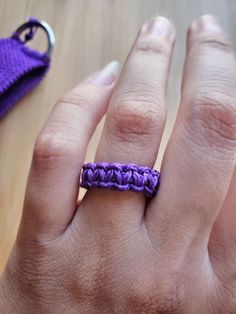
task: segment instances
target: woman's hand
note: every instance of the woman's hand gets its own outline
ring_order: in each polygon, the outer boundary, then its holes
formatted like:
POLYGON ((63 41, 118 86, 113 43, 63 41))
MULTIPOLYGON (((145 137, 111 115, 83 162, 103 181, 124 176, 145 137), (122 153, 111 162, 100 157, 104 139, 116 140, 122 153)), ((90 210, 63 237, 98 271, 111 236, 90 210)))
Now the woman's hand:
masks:
POLYGON ((139 33, 116 84, 116 66, 114 62, 82 83, 59 101, 39 137, 36 144, 28 183, 22 220, 15 245, 1 280, 1 313, 197 313, 236 313, 236 192, 236 174, 232 180, 236 159, 236 61, 231 45, 215 19, 210 16, 203 16, 192 24, 187 35, 187 49, 182 86, 180 107, 176 123, 163 159, 160 187, 156 196, 147 203, 143 193, 125 192, 93 188, 89 191, 77 207, 80 171, 84 160, 87 145, 101 117, 108 112, 95 161, 130 163, 152 167, 156 159, 166 119, 165 93, 175 34, 173 26, 164 18, 155 18, 145 24, 139 33))

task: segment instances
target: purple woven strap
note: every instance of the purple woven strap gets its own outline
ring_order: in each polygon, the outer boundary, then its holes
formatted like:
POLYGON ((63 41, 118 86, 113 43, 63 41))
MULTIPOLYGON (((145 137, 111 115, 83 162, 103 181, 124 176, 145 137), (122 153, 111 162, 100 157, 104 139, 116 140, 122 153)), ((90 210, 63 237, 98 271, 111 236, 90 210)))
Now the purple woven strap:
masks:
POLYGON ((145 192, 147 196, 151 197, 156 194, 160 179, 160 173, 157 171, 148 167, 140 167, 134 164, 128 164, 112 163, 101 162, 97 163, 88 163, 83 165, 82 180, 80 185, 84 188, 88 189, 92 187, 96 187, 110 189, 114 189, 124 191, 145 192))
POLYGON ((35 28, 29 29, 29 33, 25 35, 25 40, 23 41, 13 33, 11 38, 0 39, 0 118, 4 116, 15 104, 18 101, 36 86, 41 81, 48 70, 50 63, 50 59, 47 53, 40 53, 26 46, 24 43, 33 38, 35 32, 35 28))

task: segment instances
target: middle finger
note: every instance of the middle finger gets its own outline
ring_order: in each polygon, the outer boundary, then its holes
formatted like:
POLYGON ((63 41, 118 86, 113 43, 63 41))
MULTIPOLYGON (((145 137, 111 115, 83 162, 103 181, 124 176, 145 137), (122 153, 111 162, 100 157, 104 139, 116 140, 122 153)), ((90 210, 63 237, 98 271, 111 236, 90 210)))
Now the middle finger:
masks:
MULTIPOLYGON (((110 103, 108 110, 104 128, 96 155, 95 162, 103 161, 106 162, 133 163, 139 166, 147 166, 152 167, 156 159, 165 123, 166 114, 165 111, 165 95, 168 75, 175 35, 174 29, 172 25, 166 18, 158 17, 151 20, 145 23, 139 33, 135 41, 125 64, 118 83, 110 103)), ((145 196, 141 193, 114 191, 94 188, 87 193, 86 200, 86 211, 93 210, 93 214, 102 217, 102 220, 107 217, 122 217, 126 220, 130 219, 134 222, 139 222, 142 218, 145 206, 145 196), (96 204, 96 211, 92 205, 91 204, 96 204), (113 203, 115 198, 116 204, 113 203)))

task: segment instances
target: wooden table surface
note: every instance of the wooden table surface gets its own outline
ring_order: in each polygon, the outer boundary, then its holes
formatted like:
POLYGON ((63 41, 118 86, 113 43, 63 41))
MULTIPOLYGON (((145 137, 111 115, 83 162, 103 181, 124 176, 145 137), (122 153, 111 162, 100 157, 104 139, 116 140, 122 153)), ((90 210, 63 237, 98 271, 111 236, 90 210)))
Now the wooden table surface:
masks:
MULTIPOLYGON (((41 85, 19 103, 5 118, 0 121, 0 273, 3 268, 15 238, 22 210, 25 187, 31 159, 34 142, 39 131, 56 101, 63 93, 72 87, 91 72, 98 69, 111 60, 118 60, 122 65, 134 38, 139 28, 145 20, 155 15, 162 15, 171 19, 177 27, 177 39, 170 77, 168 97, 168 120, 161 151, 165 146, 172 127, 178 106, 180 80, 185 51, 185 37, 187 26, 196 18, 202 14, 211 13, 218 16, 226 31, 230 33, 235 47, 236 37, 234 33, 236 26, 236 1, 232 0, 159 0, 43 0, 0 0, 0 37, 8 37, 12 31, 30 16, 35 16, 48 22, 54 30, 56 35, 56 45, 53 56, 53 64, 50 73, 41 85)), ((86 159, 92 161, 101 130, 102 122, 94 136, 89 147, 86 159)), ((41 33, 34 44, 42 50, 47 43, 41 33)), ((160 165, 161 153, 156 166, 160 165)))

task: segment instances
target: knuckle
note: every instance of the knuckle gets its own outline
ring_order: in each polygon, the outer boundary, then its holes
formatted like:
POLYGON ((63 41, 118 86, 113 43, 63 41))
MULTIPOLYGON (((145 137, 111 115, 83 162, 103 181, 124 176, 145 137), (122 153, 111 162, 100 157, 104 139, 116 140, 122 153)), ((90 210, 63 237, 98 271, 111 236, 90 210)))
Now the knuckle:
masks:
POLYGON ((158 37, 149 35, 137 41, 134 47, 134 51, 138 53, 158 54, 159 55, 168 56, 170 53, 170 44, 167 40, 159 38, 158 37))
POLYGON ((129 101, 120 105, 119 105, 117 110, 110 115, 109 124, 109 128, 111 132, 114 135, 124 141, 130 141, 136 139, 134 138, 147 137, 156 133, 156 131, 164 129, 165 117, 165 112, 161 109, 157 110, 154 106, 147 103, 142 102, 142 104, 136 103, 138 102, 129 101))
POLYGON ((84 109, 90 108, 91 100, 88 96, 89 94, 84 91, 80 90, 80 92, 73 90, 70 91, 58 99, 58 104, 63 106, 67 105, 68 106, 74 106, 78 107, 79 106, 84 109))
POLYGON ((70 156, 70 154, 74 153, 74 147, 73 142, 65 133, 61 132, 53 132, 45 133, 43 132, 38 138, 35 144, 33 156, 34 161, 57 159, 63 157, 67 156, 66 157, 70 156))
POLYGON ((83 113, 90 108, 91 99, 87 96, 85 92, 77 92, 72 90, 63 96, 58 100, 57 105, 55 109, 55 118, 47 125, 45 129, 38 137, 35 144, 34 148, 33 157, 35 160, 48 159, 48 160, 66 156, 67 158, 74 155, 78 146, 78 135, 80 135, 80 129, 76 127, 82 120, 83 113), (68 111, 74 119, 68 121, 63 117, 67 115, 68 111), (76 124, 72 124, 69 122, 76 120, 76 124))
MULTIPOLYGON (((207 30, 203 30, 205 31, 200 32, 197 37, 195 35, 193 38, 196 39, 195 44, 200 45, 200 47, 208 49, 214 49, 219 50, 225 52, 232 53, 233 55, 234 51, 233 48, 226 34, 222 32, 210 32, 207 30)), ((192 29, 190 28, 188 32, 188 37, 192 37, 192 29)))
POLYGON ((138 277, 128 292, 127 305, 128 308, 131 313, 140 313, 141 310, 143 314, 144 313, 167 313, 172 314, 183 313, 183 301, 179 291, 179 287, 173 282, 173 278, 171 281, 164 279, 157 278, 154 281, 155 276, 150 279, 150 275, 147 275, 146 278, 142 276, 142 278, 138 277))
POLYGON ((235 100, 228 96, 215 93, 217 94, 205 95, 200 95, 196 98, 190 101, 190 109, 187 113, 187 119, 190 123, 188 124, 191 126, 196 125, 198 133, 202 133, 209 143, 213 143, 222 147, 229 147, 229 145, 235 149, 236 141, 236 105, 235 100))
POLYGON ((207 37, 201 39, 200 41, 200 45, 220 50, 224 50, 222 51, 233 53, 233 49, 230 43, 222 36, 217 35, 215 36, 211 36, 211 38, 207 37))

